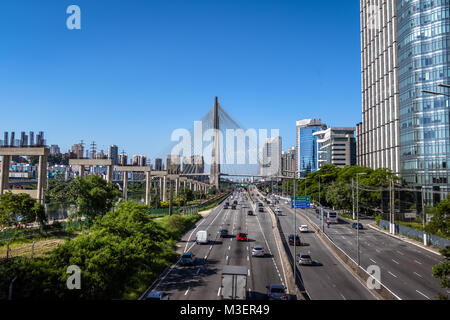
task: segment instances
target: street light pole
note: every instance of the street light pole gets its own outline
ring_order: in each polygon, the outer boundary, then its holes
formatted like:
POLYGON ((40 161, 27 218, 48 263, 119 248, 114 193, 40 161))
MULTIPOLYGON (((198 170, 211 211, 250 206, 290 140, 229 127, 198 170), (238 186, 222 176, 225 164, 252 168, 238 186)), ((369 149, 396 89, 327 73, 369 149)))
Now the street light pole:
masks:
POLYGON ((360 259, 359 234, 359 175, 365 175, 368 173, 358 173, 356 174, 357 178, 357 218, 357 228, 356 226, 357 234, 357 261, 359 267, 360 265, 360 259))

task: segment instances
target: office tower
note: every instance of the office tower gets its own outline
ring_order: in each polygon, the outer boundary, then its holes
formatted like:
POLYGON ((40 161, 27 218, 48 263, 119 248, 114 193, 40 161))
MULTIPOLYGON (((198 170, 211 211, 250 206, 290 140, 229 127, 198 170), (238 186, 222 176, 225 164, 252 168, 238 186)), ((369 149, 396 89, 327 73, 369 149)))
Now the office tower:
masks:
POLYGON ((356 165, 356 140, 354 136, 355 128, 334 127, 321 131, 315 132, 313 135, 317 137, 317 153, 318 151, 317 160, 318 162, 317 166, 319 169, 324 165, 329 164, 333 164, 340 167, 344 167, 348 165, 356 165))
POLYGON ((145 155, 134 155, 132 161, 133 166, 145 166, 147 161, 147 159, 145 155))
POLYGON ((317 150, 317 137, 313 135, 316 132, 324 130, 328 127, 324 124, 322 124, 321 119, 304 119, 306 120, 297 121, 296 126, 296 158, 297 162, 296 169, 298 172, 297 177, 305 177, 307 174, 318 171, 317 150))
POLYGON ((400 172, 399 163, 400 142, 399 133, 399 103, 397 39, 396 35, 397 25, 396 1, 361 0, 361 21, 362 101, 362 123, 357 125, 358 155, 358 165, 376 168, 387 168, 396 173, 400 172))
MULTIPOLYGON (((409 186, 429 190, 448 192, 450 147, 449 142, 449 96, 432 94, 427 92, 449 93, 448 89, 441 86, 450 84, 449 58, 450 50, 450 2, 417 0, 375 1, 361 0, 362 87, 362 123, 358 125, 358 164, 374 168, 388 168, 400 175, 409 186)), ((425 193, 425 203, 431 205, 438 202, 444 195, 425 193)))
POLYGON ((29 144, 30 146, 34 146, 34 133, 35 132, 31 131, 29 133, 29 140, 30 138, 29 144))
POLYGON ((8 139, 9 134, 8 132, 4 132, 4 137, 3 144, 5 147, 9 146, 8 139))
POLYGON ((52 156, 61 154, 60 149, 58 145, 51 145, 50 148, 50 155, 52 155, 52 156))
POLYGON ((181 161, 180 156, 175 154, 171 155, 168 155, 167 158, 167 168, 168 174, 178 174, 180 173, 181 161))
POLYGON ((15 132, 11 132, 11 135, 10 146, 13 147, 15 146, 15 132))
POLYGON ((162 159, 160 158, 156 158, 155 161, 155 166, 154 170, 157 171, 162 171, 164 170, 163 165, 162 159))
POLYGON ((281 163, 282 153, 282 141, 281 137, 272 138, 266 139, 264 145, 262 149, 262 158, 260 162, 260 174, 263 176, 280 176, 282 167, 281 163))
POLYGON ((77 159, 81 159, 83 158, 84 148, 82 144, 80 143, 81 144, 76 144, 72 146, 72 153, 75 154, 75 155, 77 159))
POLYGON ((118 146, 116 145, 110 145, 108 149, 108 158, 113 160, 113 165, 118 165, 118 146))
POLYGON ((119 165, 124 166, 126 166, 128 163, 128 155, 124 152, 123 152, 119 155, 118 160, 119 165))

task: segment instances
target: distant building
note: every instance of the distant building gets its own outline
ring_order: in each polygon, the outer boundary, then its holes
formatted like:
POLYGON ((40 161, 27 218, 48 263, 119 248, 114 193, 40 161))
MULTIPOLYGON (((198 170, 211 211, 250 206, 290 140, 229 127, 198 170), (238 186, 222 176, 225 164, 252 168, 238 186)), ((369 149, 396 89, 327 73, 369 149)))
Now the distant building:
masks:
POLYGON ((51 145, 50 148, 50 155, 54 156, 56 155, 60 155, 61 153, 60 149, 58 145, 51 145))
POLYGON ((265 176, 280 176, 281 172, 282 146, 282 141, 281 137, 276 137, 274 138, 270 138, 266 140, 262 149, 262 157, 260 163, 260 175, 265 176))
POLYGON ((116 145, 110 145, 108 149, 108 158, 113 160, 113 165, 118 165, 119 161, 119 156, 118 146, 116 145))
POLYGON ((318 169, 327 164, 333 164, 342 167, 349 165, 356 165, 356 140, 354 136, 355 128, 336 127, 334 128, 329 128, 325 130, 316 132, 313 135, 318 138, 317 141, 317 165, 318 169))
POLYGON ((147 157, 144 155, 134 155, 132 161, 133 166, 145 166, 147 162, 147 157))
POLYGON ((125 166, 128 164, 128 155, 125 153, 123 152, 119 155, 118 160, 118 165, 125 166))
POLYGON ((305 177, 307 174, 318 171, 317 146, 317 137, 313 136, 313 133, 324 130, 328 127, 324 124, 322 124, 321 119, 307 119, 305 120, 297 121, 296 126, 296 155, 298 176, 301 177, 305 177))
POLYGON ((179 174, 180 172, 181 164, 181 160, 179 155, 168 155, 167 158, 167 168, 168 174, 179 174))
POLYGON ((82 144, 76 144, 72 146, 72 153, 77 157, 75 158, 81 159, 83 158, 84 150, 84 148, 82 144))
POLYGON ((281 171, 283 176, 292 177, 294 176, 294 172, 296 171, 296 149, 295 147, 291 147, 288 151, 284 151, 282 152, 281 171))
POLYGON ((163 161, 161 158, 156 158, 155 161, 155 165, 154 170, 157 171, 162 171, 164 170, 163 161))

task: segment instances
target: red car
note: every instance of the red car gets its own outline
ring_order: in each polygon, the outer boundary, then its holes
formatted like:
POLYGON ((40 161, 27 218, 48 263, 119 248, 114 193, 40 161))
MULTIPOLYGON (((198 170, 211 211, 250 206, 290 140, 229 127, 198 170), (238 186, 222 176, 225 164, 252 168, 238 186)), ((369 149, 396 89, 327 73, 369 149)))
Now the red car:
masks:
POLYGON ((247 234, 243 233, 239 233, 237 239, 237 241, 248 241, 247 234))

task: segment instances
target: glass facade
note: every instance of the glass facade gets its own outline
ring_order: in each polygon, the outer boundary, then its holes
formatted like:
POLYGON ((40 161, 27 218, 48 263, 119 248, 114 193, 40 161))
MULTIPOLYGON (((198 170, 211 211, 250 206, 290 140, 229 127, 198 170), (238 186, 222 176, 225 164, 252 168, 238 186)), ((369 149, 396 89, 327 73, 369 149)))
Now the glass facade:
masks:
POLYGON ((318 160, 317 143, 318 137, 313 135, 316 132, 326 129, 326 125, 320 123, 320 120, 316 119, 311 119, 313 120, 308 120, 297 123, 297 169, 300 173, 299 174, 300 177, 303 177, 312 172, 316 172, 318 169, 318 160))
MULTIPOLYGON (((427 94, 423 90, 445 93, 449 93, 449 89, 439 87, 439 84, 450 84, 450 0, 397 0, 398 29, 397 33, 398 39, 400 110, 400 132, 401 160, 400 167, 402 176, 409 185, 417 187, 422 186, 431 187, 435 190, 446 191, 449 184, 450 172, 450 129, 449 125, 450 115, 450 105, 448 96, 427 94)), ((428 197, 427 203, 433 203, 440 200, 428 197)))

